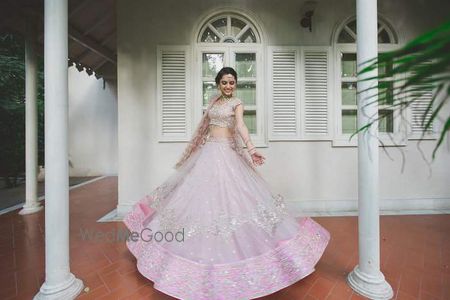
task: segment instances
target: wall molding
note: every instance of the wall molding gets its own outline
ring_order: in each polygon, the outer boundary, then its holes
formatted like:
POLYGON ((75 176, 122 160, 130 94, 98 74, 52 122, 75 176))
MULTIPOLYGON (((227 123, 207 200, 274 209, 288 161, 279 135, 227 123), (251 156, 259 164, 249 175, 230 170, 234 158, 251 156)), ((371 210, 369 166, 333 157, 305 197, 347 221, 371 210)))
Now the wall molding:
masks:
MULTIPOLYGON (((391 198, 387 199, 381 199, 380 204, 380 215, 414 215, 437 214, 450 214, 450 198, 391 198)), ((314 217, 331 216, 358 216, 358 206, 357 199, 342 199, 338 200, 308 200, 304 201, 284 200, 290 212, 297 216, 310 216, 314 217)), ((121 205, 120 214, 119 209, 115 209, 104 216, 97 220, 97 222, 118 222, 122 221, 126 211, 132 210, 133 205, 129 204, 127 205, 121 205)))
MULTIPOLYGON (((450 198, 389 198, 380 200, 380 215, 404 215, 427 214, 450 214, 450 198)), ((309 200, 303 201, 287 200, 285 201, 287 206, 295 215, 322 216, 358 216, 358 203, 357 199, 341 199, 339 200, 309 200)))

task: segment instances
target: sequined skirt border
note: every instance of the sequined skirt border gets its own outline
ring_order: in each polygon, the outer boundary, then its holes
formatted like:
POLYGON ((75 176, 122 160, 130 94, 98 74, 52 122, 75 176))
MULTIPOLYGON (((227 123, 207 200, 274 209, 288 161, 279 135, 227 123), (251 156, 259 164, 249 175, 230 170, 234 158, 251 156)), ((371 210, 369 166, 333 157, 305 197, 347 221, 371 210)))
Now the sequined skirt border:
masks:
MULTIPOLYGON (((309 217, 299 218, 300 228, 298 234, 267 253, 240 261, 227 264, 201 264, 176 255, 161 247, 157 242, 127 241, 127 246, 137 260, 137 268, 142 275, 154 282, 154 288, 179 299, 200 300, 225 300, 252 299, 268 295, 289 286, 314 272, 315 266, 322 255, 330 239, 329 232, 309 217)), ((144 228, 142 224, 146 216, 138 208, 126 215, 124 222, 130 231, 140 232, 144 228)))

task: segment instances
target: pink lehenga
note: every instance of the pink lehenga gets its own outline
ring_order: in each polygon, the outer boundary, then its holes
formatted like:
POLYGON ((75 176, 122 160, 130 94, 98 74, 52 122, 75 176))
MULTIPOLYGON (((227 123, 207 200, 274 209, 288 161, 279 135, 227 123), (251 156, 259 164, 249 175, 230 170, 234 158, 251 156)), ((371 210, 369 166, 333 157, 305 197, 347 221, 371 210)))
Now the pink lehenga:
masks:
POLYGON ((131 212, 126 215, 124 221, 132 234, 126 244, 137 260, 137 267, 141 274, 154 282, 154 288, 179 299, 200 300, 225 300, 252 299, 273 293, 294 283, 313 272, 329 241, 330 235, 328 231, 309 217, 296 218, 287 211, 283 198, 280 194, 274 195, 266 182, 243 151, 236 136, 225 138, 210 137, 207 133, 208 113, 216 99, 212 99, 190 144, 187 148, 174 173, 152 192, 135 204, 131 212))

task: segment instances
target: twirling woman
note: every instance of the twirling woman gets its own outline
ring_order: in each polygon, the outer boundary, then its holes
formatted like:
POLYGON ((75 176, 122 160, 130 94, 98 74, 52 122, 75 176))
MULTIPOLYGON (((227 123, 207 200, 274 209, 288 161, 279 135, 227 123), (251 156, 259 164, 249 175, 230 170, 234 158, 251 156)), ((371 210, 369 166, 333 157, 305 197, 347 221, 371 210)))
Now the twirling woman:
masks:
POLYGON ((139 201, 125 217, 124 222, 132 233, 126 244, 137 260, 137 269, 147 278, 154 282, 154 288, 179 299, 202 300, 225 299, 229 300, 252 299, 273 293, 290 285, 312 273, 330 239, 329 232, 309 217, 295 217, 288 213, 282 196, 272 194, 268 184, 255 168, 264 163, 265 157, 256 150, 243 119, 244 107, 242 101, 234 96, 237 83, 237 75, 234 69, 226 67, 217 72, 216 81, 220 94, 211 99, 192 139, 175 167, 176 171, 151 193, 139 201))

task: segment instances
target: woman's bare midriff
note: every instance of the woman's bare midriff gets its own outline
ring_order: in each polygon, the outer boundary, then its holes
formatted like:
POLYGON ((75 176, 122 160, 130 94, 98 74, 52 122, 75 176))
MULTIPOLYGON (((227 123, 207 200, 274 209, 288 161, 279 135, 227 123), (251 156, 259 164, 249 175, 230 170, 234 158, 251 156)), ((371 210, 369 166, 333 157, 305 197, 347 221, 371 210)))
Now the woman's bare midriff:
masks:
POLYGON ((221 127, 216 125, 209 125, 209 132, 210 136, 215 137, 221 138, 222 137, 232 137, 233 135, 233 131, 230 129, 225 127, 221 127))

